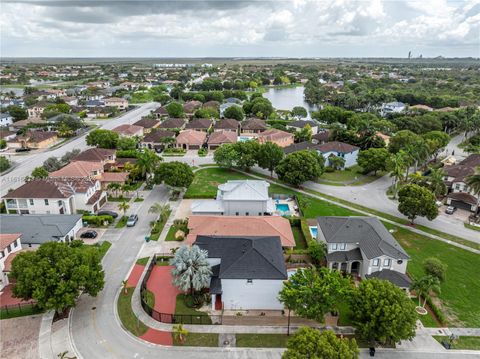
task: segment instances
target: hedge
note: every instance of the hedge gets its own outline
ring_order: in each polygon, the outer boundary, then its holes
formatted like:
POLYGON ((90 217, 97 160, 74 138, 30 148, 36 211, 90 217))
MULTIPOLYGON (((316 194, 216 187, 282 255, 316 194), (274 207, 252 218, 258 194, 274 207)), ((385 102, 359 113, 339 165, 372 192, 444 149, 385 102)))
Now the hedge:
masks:
POLYGON ((444 315, 440 309, 434 304, 430 296, 426 296, 426 301, 429 306, 441 324, 444 325, 448 322, 447 321, 444 315))
POLYGON ((92 224, 97 226, 101 226, 105 223, 103 222, 108 222, 109 224, 113 223, 114 219, 112 216, 108 215, 96 216, 92 216, 84 215, 82 218, 83 222, 87 222, 88 224, 92 224))

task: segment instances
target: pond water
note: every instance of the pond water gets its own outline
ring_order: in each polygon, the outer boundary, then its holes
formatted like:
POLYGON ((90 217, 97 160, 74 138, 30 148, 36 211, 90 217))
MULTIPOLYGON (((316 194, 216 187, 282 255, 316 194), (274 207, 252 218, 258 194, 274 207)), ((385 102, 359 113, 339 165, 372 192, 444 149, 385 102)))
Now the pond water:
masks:
POLYGON ((304 86, 296 86, 298 87, 286 88, 281 88, 269 87, 263 96, 271 101, 273 107, 279 110, 292 110, 296 106, 301 106, 307 109, 308 114, 308 118, 310 118, 310 112, 316 110, 316 106, 313 106, 307 103, 304 98, 304 86))

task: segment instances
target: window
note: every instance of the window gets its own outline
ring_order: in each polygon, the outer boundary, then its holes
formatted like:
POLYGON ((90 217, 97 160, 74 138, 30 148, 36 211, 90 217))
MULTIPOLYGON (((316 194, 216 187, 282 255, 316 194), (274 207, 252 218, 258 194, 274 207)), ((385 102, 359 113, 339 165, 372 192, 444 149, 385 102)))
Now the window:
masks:
POLYGON ((384 259, 383 266, 385 267, 389 267, 391 263, 391 260, 389 259, 384 259))
POLYGON ((18 245, 18 240, 17 240, 13 243, 13 247, 16 248, 18 245))
POLYGON ((253 284, 253 280, 251 279, 247 279, 247 284, 253 284))
POLYGON ((331 245, 332 250, 337 250, 337 244, 335 243, 331 245))
POLYGON ((34 204, 34 200, 33 199, 29 199, 29 203, 32 207, 34 204))
POLYGON ((378 265, 379 267, 379 259, 374 259, 373 262, 373 266, 377 267, 378 265))
POLYGON ((63 201, 62 200, 58 200, 58 205, 60 208, 63 204, 63 201))
POLYGON ((236 216, 239 216, 239 212, 236 212, 236 216))
POLYGON ((48 207, 49 203, 49 200, 48 199, 44 199, 45 206, 46 204, 48 207))
POLYGON ((258 216, 262 216, 262 213, 260 212, 259 211, 258 216))
POLYGON ((0 258, 3 258, 5 256, 4 251, 1 251, 0 254, 0 258))
POLYGON ((245 215, 248 216, 249 216, 249 212, 246 212, 245 215))
POLYGON ((339 249, 341 250, 345 250, 346 248, 346 244, 345 243, 341 243, 340 245, 339 243, 339 249))

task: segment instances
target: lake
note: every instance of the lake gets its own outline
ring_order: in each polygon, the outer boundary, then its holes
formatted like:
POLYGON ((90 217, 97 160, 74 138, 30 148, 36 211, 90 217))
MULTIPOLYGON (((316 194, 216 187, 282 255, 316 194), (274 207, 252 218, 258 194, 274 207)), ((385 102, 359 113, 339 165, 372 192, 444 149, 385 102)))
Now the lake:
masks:
POLYGON ((308 118, 310 118, 310 112, 317 110, 316 107, 309 104, 305 101, 304 96, 304 86, 296 86, 298 87, 284 88, 279 88, 271 87, 267 88, 267 92, 263 93, 263 97, 264 97, 270 100, 274 108, 281 110, 292 110, 296 106, 301 106, 307 109, 308 114, 308 118))

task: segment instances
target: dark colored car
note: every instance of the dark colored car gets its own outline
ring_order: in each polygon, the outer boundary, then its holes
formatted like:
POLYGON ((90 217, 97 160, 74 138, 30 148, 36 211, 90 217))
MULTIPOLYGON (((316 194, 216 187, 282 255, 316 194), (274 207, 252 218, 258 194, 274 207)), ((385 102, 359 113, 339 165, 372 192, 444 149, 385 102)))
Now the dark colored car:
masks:
POLYGON ((99 234, 95 231, 93 230, 89 230, 87 231, 86 231, 80 235, 80 238, 88 238, 93 239, 97 237, 98 235, 99 234))
POLYGON ((106 215, 111 216, 114 218, 116 218, 118 217, 118 213, 117 213, 113 211, 105 210, 100 210, 102 211, 98 211, 97 214, 98 216, 102 216, 106 215))
POLYGON ((130 215, 127 220, 126 226, 128 227, 132 227, 135 226, 135 225, 138 220, 138 215, 130 215))
POLYGON ((18 148, 14 151, 17 152, 28 152, 32 150, 29 148, 18 148))

